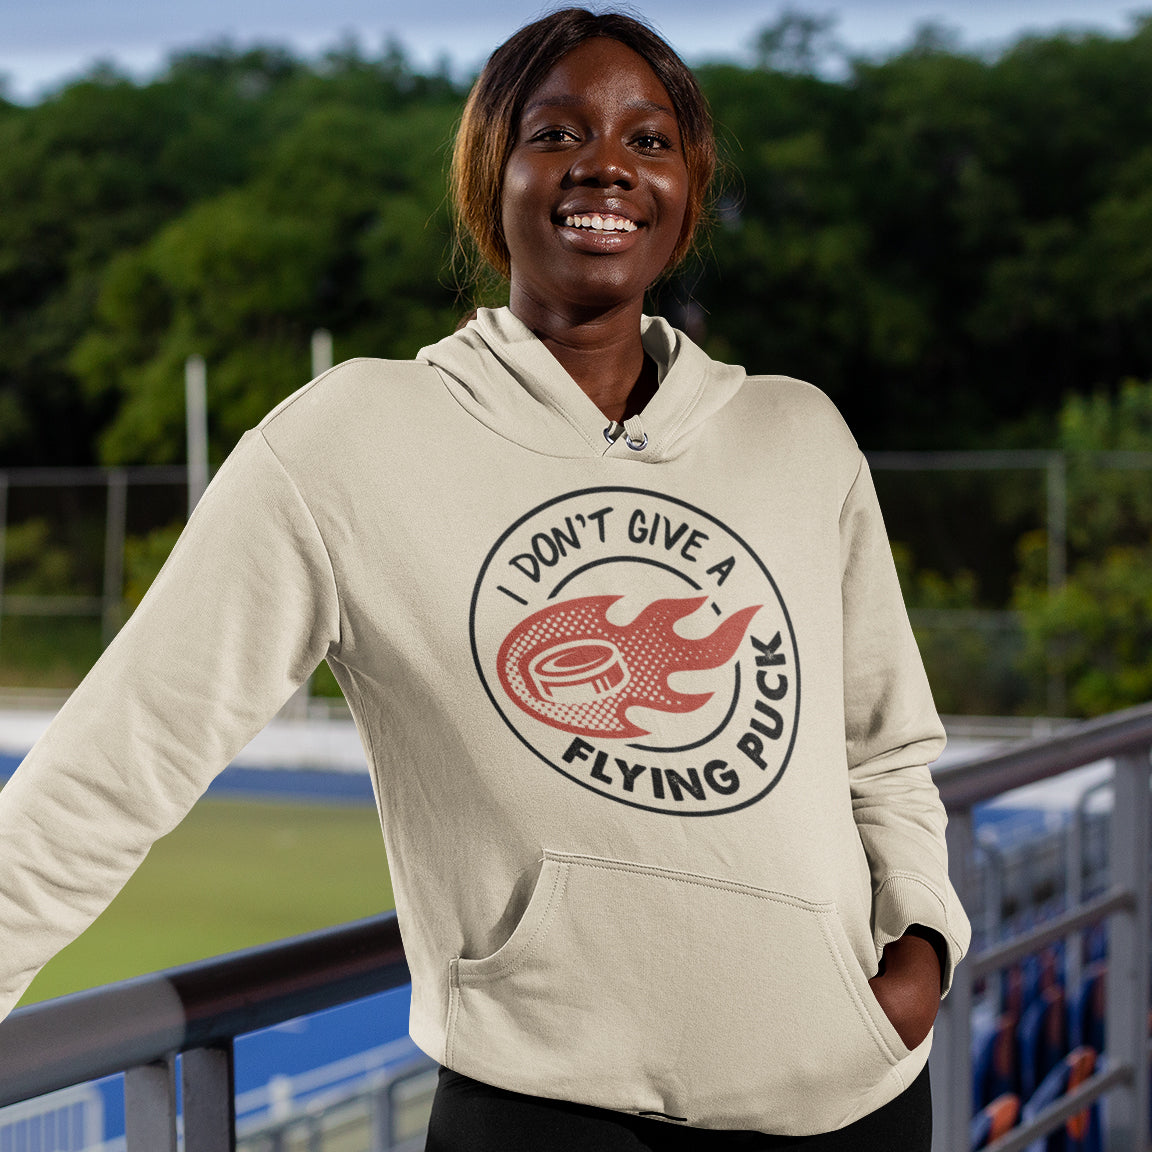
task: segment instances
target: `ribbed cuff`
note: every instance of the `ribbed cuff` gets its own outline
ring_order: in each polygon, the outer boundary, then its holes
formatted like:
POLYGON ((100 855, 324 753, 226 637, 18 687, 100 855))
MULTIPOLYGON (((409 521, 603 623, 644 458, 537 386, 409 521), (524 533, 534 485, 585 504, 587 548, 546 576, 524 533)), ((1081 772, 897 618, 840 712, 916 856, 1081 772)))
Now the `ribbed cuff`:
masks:
POLYGON ((941 996, 950 990, 954 968, 963 956, 969 941, 966 917, 950 917, 946 901, 921 878, 906 874, 897 873, 889 875, 875 895, 873 914, 873 933, 878 959, 887 945, 905 935, 911 926, 918 925, 940 934, 944 947, 940 950, 942 984, 941 996), (959 934, 955 929, 957 919, 964 930, 959 934))

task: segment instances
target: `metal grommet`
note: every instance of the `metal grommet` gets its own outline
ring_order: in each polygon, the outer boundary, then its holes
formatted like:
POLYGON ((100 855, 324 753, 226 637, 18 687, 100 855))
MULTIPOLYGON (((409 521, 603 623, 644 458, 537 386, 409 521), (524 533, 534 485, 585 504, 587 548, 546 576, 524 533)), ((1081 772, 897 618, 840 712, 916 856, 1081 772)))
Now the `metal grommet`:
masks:
POLYGON ((642 432, 641 439, 637 440, 630 437, 625 427, 619 423, 613 422, 606 426, 603 430, 604 439, 610 444, 614 444, 621 435, 628 448, 637 452, 641 451, 648 445, 648 437, 646 432, 642 432), (612 429, 617 429, 614 435, 612 429))

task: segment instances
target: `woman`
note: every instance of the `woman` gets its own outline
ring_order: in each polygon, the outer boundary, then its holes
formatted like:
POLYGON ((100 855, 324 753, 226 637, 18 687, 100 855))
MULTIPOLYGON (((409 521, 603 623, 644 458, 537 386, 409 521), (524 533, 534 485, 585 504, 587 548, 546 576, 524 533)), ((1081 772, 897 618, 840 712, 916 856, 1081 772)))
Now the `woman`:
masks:
POLYGON ((810 386, 715 363, 663 321, 641 317, 644 291, 690 247, 714 162, 706 109, 690 73, 661 40, 633 19, 567 9, 523 29, 494 54, 471 95, 457 141, 453 181, 460 217, 483 255, 510 280, 510 308, 486 311, 411 362, 350 361, 295 393, 246 436, 220 471, 143 604, 0 796, 0 1010, 11 1005, 39 966, 102 909, 145 853, 323 657, 329 660, 353 710, 372 767, 413 984, 412 1036, 444 1066, 429 1135, 429 1149, 854 1148, 928 1149, 927 1040, 938 1001, 968 940, 967 923, 948 882, 941 807, 926 767, 943 741, 902 605, 867 467, 833 407, 810 386))

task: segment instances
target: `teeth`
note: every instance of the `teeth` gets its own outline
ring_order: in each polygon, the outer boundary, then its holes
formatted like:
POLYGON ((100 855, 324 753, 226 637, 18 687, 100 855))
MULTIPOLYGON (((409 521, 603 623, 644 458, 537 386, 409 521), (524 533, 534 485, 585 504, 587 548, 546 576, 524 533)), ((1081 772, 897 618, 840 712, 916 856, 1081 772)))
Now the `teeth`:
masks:
POLYGON ((564 222, 566 226, 571 227, 585 228, 598 231, 616 231, 629 232, 637 230, 637 225, 633 222, 622 217, 608 215, 592 214, 594 215, 570 216, 566 217, 564 222))

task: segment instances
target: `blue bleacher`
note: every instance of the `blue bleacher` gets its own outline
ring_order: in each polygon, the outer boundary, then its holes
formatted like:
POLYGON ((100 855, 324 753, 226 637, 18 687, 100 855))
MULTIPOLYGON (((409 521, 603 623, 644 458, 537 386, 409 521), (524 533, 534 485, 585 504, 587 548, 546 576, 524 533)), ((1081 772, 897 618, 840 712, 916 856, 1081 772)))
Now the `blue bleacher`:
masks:
POLYGON ((973 1152, 985 1148, 994 1141, 1004 1135, 1016 1124, 1020 1109, 1019 1098, 1013 1093, 1008 1092, 998 1096, 982 1108, 974 1115, 970 1127, 970 1147, 973 1152))
POLYGON ((1051 984, 1042 990, 1025 1010, 1017 1029, 1017 1040, 1019 1055, 1019 1093, 1024 1100, 1029 1099, 1041 1083, 1069 1052, 1067 1009, 1063 988, 1058 984, 1051 984))
MULTIPOLYGON (((1001 973, 999 984, 1000 1013, 974 1031, 972 1046, 973 1092, 970 1149, 985 1148, 1017 1123, 1026 1123, 1089 1076, 1106 1060, 1107 930, 1103 922, 1084 931, 1081 944, 1083 965, 1077 987, 1066 992, 1066 960, 1063 942, 1026 957, 1001 973)), ((1027 1152, 1100 1152, 1102 1141, 1099 1105, 1094 1105, 1030 1147, 1027 1152)))
MULTIPOLYGON (((1022 1122, 1028 1122, 1070 1090, 1091 1076, 1095 1068, 1097 1054, 1094 1049, 1084 1046, 1071 1051, 1053 1067, 1021 1109, 1020 1118, 1022 1122)), ((1029 1146, 1028 1152, 1101 1152, 1102 1145, 1098 1103, 1094 1104, 1083 1112, 1073 1116, 1046 1137, 1029 1146)))

